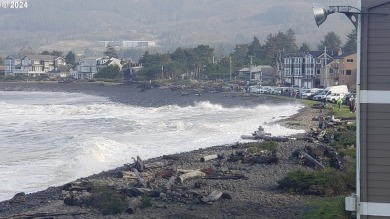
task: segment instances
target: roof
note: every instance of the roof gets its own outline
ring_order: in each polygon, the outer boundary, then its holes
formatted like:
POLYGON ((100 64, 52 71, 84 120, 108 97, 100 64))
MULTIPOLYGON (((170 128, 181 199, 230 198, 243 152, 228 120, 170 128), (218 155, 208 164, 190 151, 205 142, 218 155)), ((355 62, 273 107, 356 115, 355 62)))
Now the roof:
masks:
POLYGON ((87 59, 92 60, 92 59, 97 60, 102 59, 102 57, 87 57, 80 59, 83 60, 87 59))
MULTIPOLYGON (((285 59, 287 57, 303 57, 309 55, 314 56, 312 57, 317 58, 323 55, 324 53, 324 51, 311 51, 307 52, 303 52, 289 53, 284 54, 285 59)), ((332 57, 334 53, 331 51, 327 51, 328 56, 331 56, 332 57)))
POLYGON ((332 57, 335 59, 339 59, 344 58, 348 56, 350 56, 358 53, 354 52, 347 52, 349 53, 345 53, 339 56, 332 57))
POLYGON ((54 60, 55 58, 54 56, 48 55, 26 55, 22 58, 27 57, 32 60, 54 60))
POLYGON ((253 66, 248 68, 244 68, 239 70, 241 72, 261 72, 270 71, 270 70, 274 71, 274 68, 270 66, 266 65, 260 65, 258 66, 253 66))
POLYGON ((26 55, 22 54, 18 54, 16 55, 10 55, 5 58, 6 59, 21 59, 26 55))

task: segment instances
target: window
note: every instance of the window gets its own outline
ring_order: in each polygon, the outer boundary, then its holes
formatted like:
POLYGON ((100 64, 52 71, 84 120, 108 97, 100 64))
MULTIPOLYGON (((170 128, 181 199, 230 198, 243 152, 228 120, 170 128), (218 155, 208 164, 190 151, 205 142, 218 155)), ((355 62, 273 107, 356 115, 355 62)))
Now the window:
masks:
POLYGON ((318 74, 316 75, 320 75, 320 69, 318 69, 316 73, 318 74))
POLYGON ((346 75, 352 75, 352 70, 346 70, 346 75))
POLYGON ((353 62, 353 59, 347 59, 347 62, 353 62))
POLYGON ((330 74, 333 74, 334 73, 333 68, 330 68, 329 71, 330 74))

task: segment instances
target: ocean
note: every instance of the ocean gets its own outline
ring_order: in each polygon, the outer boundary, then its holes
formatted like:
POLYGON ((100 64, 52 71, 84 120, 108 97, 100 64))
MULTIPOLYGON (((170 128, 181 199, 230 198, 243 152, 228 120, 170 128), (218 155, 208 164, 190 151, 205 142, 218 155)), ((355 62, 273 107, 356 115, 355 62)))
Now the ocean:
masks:
POLYGON ((29 193, 45 189, 51 186, 59 186, 71 181, 133 162, 132 158, 138 155, 143 159, 219 145, 230 144, 241 140, 240 135, 249 135, 261 125, 274 136, 280 136, 305 132, 301 130, 295 130, 276 125, 266 125, 272 122, 295 114, 304 106, 296 104, 274 105, 260 105, 253 107, 240 107, 228 108, 208 102, 198 102, 193 106, 181 107, 174 105, 153 108, 138 107, 112 102, 103 97, 72 93, 48 92, 0 91, 0 201, 9 199, 19 192, 29 193))

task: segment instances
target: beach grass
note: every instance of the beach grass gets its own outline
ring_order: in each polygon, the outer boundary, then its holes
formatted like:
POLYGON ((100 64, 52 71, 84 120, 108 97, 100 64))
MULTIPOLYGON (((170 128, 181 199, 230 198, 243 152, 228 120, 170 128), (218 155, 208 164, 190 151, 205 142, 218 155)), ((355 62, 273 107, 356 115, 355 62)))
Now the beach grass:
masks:
POLYGON ((345 210, 345 205, 344 196, 337 196, 339 197, 325 198, 320 198, 315 202, 314 202, 312 206, 313 208, 306 213, 302 218, 303 219, 314 219, 312 218, 321 219, 347 219, 351 217, 351 213, 345 210))

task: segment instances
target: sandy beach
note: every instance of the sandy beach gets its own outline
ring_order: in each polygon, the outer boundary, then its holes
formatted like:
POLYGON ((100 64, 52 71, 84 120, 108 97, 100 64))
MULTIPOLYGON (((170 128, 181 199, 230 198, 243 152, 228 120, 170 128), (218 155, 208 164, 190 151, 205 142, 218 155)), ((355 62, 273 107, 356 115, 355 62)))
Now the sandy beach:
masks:
MULTIPOLYGON (((63 187, 51 187, 43 191, 24 195, 21 201, 9 200, 0 202, 0 218, 165 218, 300 218, 307 209, 312 197, 295 195, 282 192, 276 189, 277 181, 284 177, 289 171, 303 167, 290 158, 292 151, 316 144, 292 139, 286 142, 279 142, 277 146, 277 155, 280 161, 276 164, 250 164, 238 162, 230 162, 221 167, 218 159, 211 160, 206 162, 200 162, 200 158, 206 155, 221 154, 229 155, 244 149, 233 142, 229 145, 217 146, 173 155, 179 159, 172 160, 161 157, 151 159, 144 161, 147 168, 144 173, 153 177, 152 188, 156 189, 166 184, 168 180, 157 176, 165 169, 184 169, 188 170, 207 169, 223 170, 229 173, 245 175, 246 179, 211 179, 199 178, 178 183, 167 191, 161 192, 158 197, 152 199, 152 206, 147 208, 140 208, 141 197, 128 197, 128 201, 134 208, 134 212, 112 216, 105 216, 95 209, 84 206, 71 205, 65 205, 63 187), (229 199, 220 199, 212 203, 205 204, 197 201, 194 194, 205 196, 214 191, 220 191, 229 195, 229 199), (163 164, 163 166, 151 168, 154 164, 163 164)), ((181 90, 173 90, 166 88, 155 88, 143 91, 135 85, 100 83, 96 83, 14 82, 0 82, 0 91, 35 91, 80 93, 103 96, 120 103, 146 107, 155 107, 170 105, 189 106, 198 101, 209 101, 226 107, 258 105, 262 103, 273 104, 280 104, 295 100, 287 100, 265 95, 253 95, 241 93, 216 93, 187 90, 188 95, 183 95, 181 90)), ((117 175, 129 170, 132 162, 121 167, 77 180, 73 183, 90 183, 94 185, 108 185, 122 191, 132 183, 117 175)), ((279 122, 281 125, 296 129, 303 129, 307 131, 318 124, 311 119, 319 113, 316 109, 306 107, 292 117, 279 122)))

